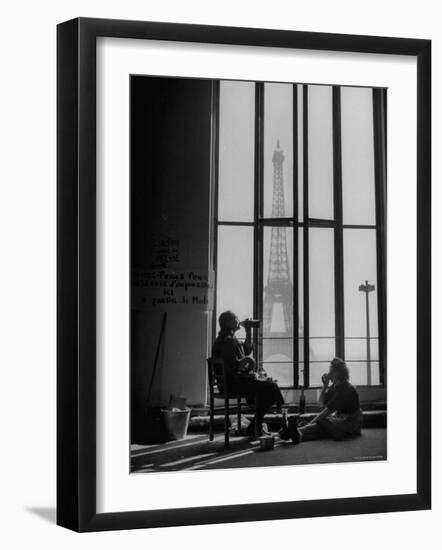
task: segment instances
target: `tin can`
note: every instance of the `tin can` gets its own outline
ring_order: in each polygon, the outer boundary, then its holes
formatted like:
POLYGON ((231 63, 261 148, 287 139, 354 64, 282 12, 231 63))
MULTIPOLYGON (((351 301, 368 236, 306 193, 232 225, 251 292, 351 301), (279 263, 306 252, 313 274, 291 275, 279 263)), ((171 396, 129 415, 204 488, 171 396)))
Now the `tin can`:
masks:
POLYGON ((274 448, 274 437, 270 435, 266 435, 259 438, 260 442, 260 449, 264 451, 265 450, 270 450, 274 448))

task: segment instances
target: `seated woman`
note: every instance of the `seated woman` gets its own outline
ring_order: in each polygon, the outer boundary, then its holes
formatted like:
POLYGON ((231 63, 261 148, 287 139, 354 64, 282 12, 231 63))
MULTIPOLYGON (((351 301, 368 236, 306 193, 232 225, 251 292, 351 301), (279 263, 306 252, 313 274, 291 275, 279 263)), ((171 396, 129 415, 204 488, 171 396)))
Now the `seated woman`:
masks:
POLYGON ((243 343, 235 337, 235 333, 239 330, 241 325, 237 316, 232 311, 225 311, 219 317, 220 330, 212 349, 212 357, 223 359, 226 372, 226 381, 229 392, 239 394, 247 399, 248 404, 256 406, 254 420, 248 428, 248 434, 258 436, 264 434, 263 425, 264 415, 274 403, 279 409, 284 402, 280 389, 276 383, 268 379, 260 379, 256 370, 256 362, 251 355, 253 348, 251 338, 251 327, 245 322, 246 338, 243 343))
POLYGON ((336 440, 341 440, 349 436, 359 435, 362 427, 363 417, 357 391, 349 381, 349 371, 345 362, 339 358, 335 358, 331 361, 329 372, 322 376, 323 386, 320 397, 320 401, 324 408, 312 421, 301 427, 297 427, 295 422, 291 422, 287 429, 283 429, 280 434, 282 439, 287 439, 291 437, 294 443, 306 440, 329 438, 336 440), (331 380, 332 385, 328 387, 331 380))

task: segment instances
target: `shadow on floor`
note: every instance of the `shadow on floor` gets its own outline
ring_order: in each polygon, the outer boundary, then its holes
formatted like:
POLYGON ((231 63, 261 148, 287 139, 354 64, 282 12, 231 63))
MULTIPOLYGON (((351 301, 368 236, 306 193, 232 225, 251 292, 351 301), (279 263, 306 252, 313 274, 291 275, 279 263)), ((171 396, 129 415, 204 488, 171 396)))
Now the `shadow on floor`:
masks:
POLYGON ((258 442, 250 442, 246 437, 232 438, 229 447, 225 448, 223 434, 217 435, 211 443, 206 435, 190 435, 183 440, 148 446, 134 445, 131 450, 131 471, 135 473, 168 471, 197 470, 206 469, 252 467, 350 462, 356 462, 386 459, 386 430, 382 428, 364 429, 361 436, 339 442, 329 440, 307 441, 297 445, 276 439, 274 449, 270 451, 260 451, 258 442))
POLYGON ((57 523, 56 522, 56 507, 37 507, 26 507, 27 511, 53 524, 57 523))

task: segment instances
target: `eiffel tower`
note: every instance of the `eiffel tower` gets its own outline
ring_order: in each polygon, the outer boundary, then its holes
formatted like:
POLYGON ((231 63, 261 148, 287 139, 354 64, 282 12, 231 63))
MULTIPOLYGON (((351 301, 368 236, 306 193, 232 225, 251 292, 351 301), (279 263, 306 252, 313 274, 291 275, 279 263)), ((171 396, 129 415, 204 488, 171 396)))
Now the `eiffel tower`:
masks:
MULTIPOLYGON (((266 284, 264 289, 263 312, 263 338, 279 338, 275 340, 267 340, 263 348, 263 361, 267 360, 276 355, 286 357, 289 361, 293 360, 293 283, 290 274, 287 248, 286 227, 273 226, 271 230, 271 238, 268 271, 266 284), (290 338, 291 340, 279 340, 281 338, 290 338)), ((272 159, 273 163, 273 184, 272 217, 277 218, 285 217, 285 208, 283 178, 283 163, 285 158, 278 139, 272 159)))

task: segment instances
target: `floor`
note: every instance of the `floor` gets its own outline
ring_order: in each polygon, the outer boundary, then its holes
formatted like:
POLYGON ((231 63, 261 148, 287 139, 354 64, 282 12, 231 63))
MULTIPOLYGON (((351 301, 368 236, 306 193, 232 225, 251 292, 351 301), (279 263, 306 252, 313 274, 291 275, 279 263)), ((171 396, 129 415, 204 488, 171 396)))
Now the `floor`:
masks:
POLYGON ((131 457, 132 473, 174 471, 225 468, 258 467, 285 465, 350 462, 386 459, 386 430, 382 428, 364 429, 361 436, 339 442, 328 440, 302 442, 298 445, 276 439, 274 449, 267 451, 260 450, 259 442, 251 442, 245 437, 231 438, 229 448, 224 447, 224 434, 216 434, 214 441, 210 442, 207 435, 191 434, 182 440, 156 445, 133 445, 131 449, 131 457))

